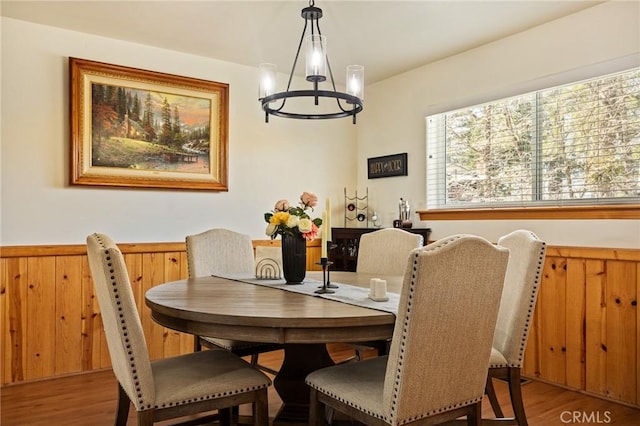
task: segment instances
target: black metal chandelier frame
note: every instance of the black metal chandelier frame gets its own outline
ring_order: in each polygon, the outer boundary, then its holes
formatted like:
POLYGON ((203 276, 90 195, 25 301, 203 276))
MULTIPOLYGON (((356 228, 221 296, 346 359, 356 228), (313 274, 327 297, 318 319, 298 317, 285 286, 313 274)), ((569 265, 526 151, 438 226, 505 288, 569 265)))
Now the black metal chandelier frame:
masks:
POLYGON ((290 90, 302 45, 310 22, 311 34, 322 35, 319 25, 319 20, 322 16, 322 9, 314 6, 314 0, 309 0, 309 6, 302 9, 301 15, 305 21, 304 26, 287 85, 286 91, 274 93, 259 99, 265 114, 265 122, 269 123, 269 115, 286 118, 305 119, 332 119, 353 116, 353 124, 356 124, 356 115, 363 110, 363 100, 356 96, 346 93, 337 91, 328 56, 325 52, 325 57, 332 90, 318 90, 318 84, 326 80, 326 76, 306 76, 307 81, 313 82, 313 90, 290 90), (290 112, 285 110, 286 101, 291 98, 306 98, 314 98, 314 105, 319 105, 319 98, 335 99, 337 107, 333 112, 319 113, 302 113, 290 112), (279 106, 273 108, 268 105, 278 100, 282 101, 279 106), (348 105, 343 106, 341 99, 348 105))

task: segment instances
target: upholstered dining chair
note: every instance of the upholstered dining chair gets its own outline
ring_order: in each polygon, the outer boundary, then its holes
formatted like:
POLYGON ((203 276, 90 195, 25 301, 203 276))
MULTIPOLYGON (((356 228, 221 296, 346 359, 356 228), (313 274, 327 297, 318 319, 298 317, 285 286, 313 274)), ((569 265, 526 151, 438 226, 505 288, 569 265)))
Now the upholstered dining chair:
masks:
POLYGON ((440 424, 467 415, 467 424, 479 425, 481 420, 481 407, 494 332, 509 254, 507 249, 495 245, 480 237, 468 235, 456 235, 412 251, 405 265, 406 269, 389 355, 320 369, 308 375, 305 382, 310 386, 310 425, 320 425, 324 421, 324 407, 330 407, 368 425, 440 424))
MULTIPOLYGON (((255 262, 252 241, 250 236, 226 229, 216 228, 186 237, 186 249, 189 277, 193 277, 232 274, 245 274, 250 277, 255 274, 255 262)), ((281 349, 282 345, 274 344, 267 344, 202 336, 195 336, 195 351, 201 350, 202 346, 226 349, 239 356, 250 356, 251 364, 275 375, 272 369, 258 365, 258 357, 260 353, 281 349)))
POLYGON ((119 394, 116 419, 116 425, 126 425, 131 402, 136 409, 138 425, 151 425, 155 422, 218 409, 223 423, 229 423, 231 407, 246 403, 252 403, 254 425, 268 425, 268 411, 267 388, 271 382, 269 378, 246 362, 230 352, 222 350, 203 351, 154 361, 150 360, 140 318, 137 309, 123 255, 113 241, 107 235, 95 233, 87 237, 87 250, 89 263, 100 309, 113 370, 119 384, 119 394))
MULTIPOLYGON (((376 231, 364 234, 360 238, 356 271, 360 273, 367 273, 385 275, 404 275, 407 259, 411 251, 424 245, 423 235, 416 234, 397 228, 385 228, 376 231)), ((378 355, 385 355, 388 351, 389 341, 373 341, 352 344, 355 350, 355 359, 362 360, 364 350, 373 348, 377 349, 378 355)))
POLYGON ((497 398, 493 385, 492 378, 501 379, 507 381, 516 424, 521 426, 528 425, 521 392, 521 369, 541 279, 546 253, 546 244, 533 233, 526 230, 518 230, 501 237, 497 244, 510 250, 510 257, 498 317, 490 361, 486 392, 495 415, 501 419, 505 418, 497 398))
POLYGON ((424 243, 422 235, 412 233, 402 229, 396 228, 385 228, 372 232, 363 234, 360 239, 358 251, 358 258, 356 267, 356 271, 360 273, 368 273, 386 275, 401 275, 405 272, 406 262, 411 250, 423 246, 424 243))

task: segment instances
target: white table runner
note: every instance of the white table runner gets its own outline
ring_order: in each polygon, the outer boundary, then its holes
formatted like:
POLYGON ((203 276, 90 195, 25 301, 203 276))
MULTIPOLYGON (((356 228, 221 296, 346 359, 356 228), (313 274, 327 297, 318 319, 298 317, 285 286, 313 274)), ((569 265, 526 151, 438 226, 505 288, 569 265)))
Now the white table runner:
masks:
POLYGON ((253 276, 238 274, 228 274, 224 275, 215 275, 222 278, 258 285, 314 296, 358 306, 369 308, 391 313, 396 315, 398 308, 400 295, 396 293, 386 292, 389 300, 385 301, 375 301, 368 298, 370 289, 337 282, 331 282, 339 287, 334 289, 335 293, 328 293, 320 294, 315 292, 318 288, 322 286, 322 281, 306 278, 302 284, 287 284, 284 279, 270 280, 262 279, 258 279, 253 276))

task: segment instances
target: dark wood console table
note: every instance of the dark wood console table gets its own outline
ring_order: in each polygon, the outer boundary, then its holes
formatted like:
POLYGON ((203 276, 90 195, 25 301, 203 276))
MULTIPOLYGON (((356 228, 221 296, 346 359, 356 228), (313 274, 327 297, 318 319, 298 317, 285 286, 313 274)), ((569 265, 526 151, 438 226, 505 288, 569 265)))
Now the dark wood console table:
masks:
MULTIPOLYGON (((336 248, 330 251, 329 255, 329 259, 333 262, 332 269, 338 271, 349 271, 354 272, 356 271, 359 243, 361 235, 367 233, 376 231, 381 228, 332 228, 332 242, 336 244, 336 248)), ((431 230, 430 228, 402 228, 406 231, 422 235, 424 240, 425 245, 428 243, 431 230)))

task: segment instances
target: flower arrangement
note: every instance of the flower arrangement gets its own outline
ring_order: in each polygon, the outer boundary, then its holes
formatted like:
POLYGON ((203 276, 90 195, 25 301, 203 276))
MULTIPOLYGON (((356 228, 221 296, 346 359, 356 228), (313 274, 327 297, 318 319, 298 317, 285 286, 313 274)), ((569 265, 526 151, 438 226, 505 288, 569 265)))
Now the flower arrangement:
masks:
POLYGON ((318 218, 312 219, 306 211, 316 206, 318 198, 315 194, 304 191, 300 197, 299 206, 291 206, 287 200, 283 199, 277 201, 273 211, 264 214, 265 221, 268 223, 265 234, 274 239, 279 235, 300 236, 310 241, 316 238, 319 232, 319 228, 322 224, 322 219, 318 218))

